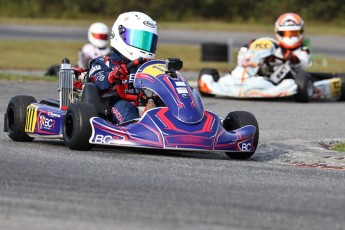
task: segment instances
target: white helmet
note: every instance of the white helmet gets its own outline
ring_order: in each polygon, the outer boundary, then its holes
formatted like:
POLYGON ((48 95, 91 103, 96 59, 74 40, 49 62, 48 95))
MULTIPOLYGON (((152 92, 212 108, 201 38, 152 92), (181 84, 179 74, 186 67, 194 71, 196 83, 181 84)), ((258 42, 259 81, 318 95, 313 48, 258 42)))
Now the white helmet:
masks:
POLYGON ((287 49, 294 49, 301 45, 303 41, 304 37, 304 22, 302 18, 297 14, 293 13, 285 13, 278 18, 275 24, 275 29, 276 37, 279 42, 280 45, 287 49))
POLYGON ((152 20, 149 16, 143 13, 139 12, 127 12, 119 15, 112 28, 111 34, 111 38, 110 42, 112 47, 125 57, 132 61, 140 57, 148 59, 154 59, 155 55, 158 38, 156 22, 152 20))
POLYGON ((98 48, 102 49, 107 47, 109 44, 109 30, 108 26, 103 23, 99 22, 96 22, 91 25, 88 31, 88 39, 90 43, 98 48))

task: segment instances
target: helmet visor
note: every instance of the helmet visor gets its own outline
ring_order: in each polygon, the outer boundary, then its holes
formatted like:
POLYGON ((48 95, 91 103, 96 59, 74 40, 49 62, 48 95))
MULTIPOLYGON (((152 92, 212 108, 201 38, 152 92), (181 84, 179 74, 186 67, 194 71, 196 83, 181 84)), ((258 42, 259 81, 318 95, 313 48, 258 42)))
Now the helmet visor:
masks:
POLYGON ((95 39, 102 40, 108 40, 108 34, 102 34, 96 33, 92 33, 92 35, 95 39))
POLYGON ((297 37, 303 34, 303 30, 293 30, 291 31, 278 31, 278 35, 282 37, 297 37))
POLYGON ((147 31, 132 29, 125 28, 123 33, 122 34, 120 33, 121 36, 124 42, 128 45, 133 47, 138 48, 151 53, 155 53, 158 39, 158 36, 155 34, 147 31))

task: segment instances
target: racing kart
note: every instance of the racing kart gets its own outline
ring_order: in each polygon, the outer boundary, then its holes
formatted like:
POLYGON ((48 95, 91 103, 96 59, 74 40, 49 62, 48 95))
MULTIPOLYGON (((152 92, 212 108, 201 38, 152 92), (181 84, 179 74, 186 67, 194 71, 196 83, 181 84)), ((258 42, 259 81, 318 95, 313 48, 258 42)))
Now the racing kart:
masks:
POLYGON ((314 99, 321 99, 332 98, 343 101, 345 100, 345 74, 317 73, 311 73, 303 71, 296 72, 292 69, 289 61, 274 67, 274 70, 267 65, 265 58, 273 56, 276 49, 275 40, 270 38, 260 38, 251 43, 248 50, 244 53, 244 57, 233 70, 221 77, 216 69, 212 68, 205 68, 200 71, 198 78, 198 90, 202 96, 224 96, 236 98, 276 98, 293 96, 297 102, 308 102, 314 99))
POLYGON ((136 74, 130 76, 129 83, 142 92, 138 95, 123 93, 128 84, 117 83, 115 88, 119 96, 136 104, 142 114, 140 118, 121 124, 115 124, 109 121, 109 94, 100 95, 93 82, 86 82, 81 92, 76 94, 73 89, 74 73, 68 61, 62 62, 59 74, 59 82, 60 86, 59 100, 45 99, 37 103, 35 97, 23 95, 13 97, 8 104, 5 116, 5 130, 13 141, 31 141, 35 138, 53 138, 62 139, 69 148, 75 150, 89 150, 98 145, 177 150, 186 151, 198 151, 225 152, 227 156, 236 159, 247 159, 253 155, 258 145, 259 131, 257 120, 251 113, 244 111, 237 111, 231 112, 224 118, 204 109, 198 92, 191 87, 179 71, 182 67, 182 61, 176 59, 144 61, 140 59, 129 63, 126 68, 132 68, 140 63, 136 74), (161 105, 146 111, 141 111, 148 100, 161 100, 161 105))

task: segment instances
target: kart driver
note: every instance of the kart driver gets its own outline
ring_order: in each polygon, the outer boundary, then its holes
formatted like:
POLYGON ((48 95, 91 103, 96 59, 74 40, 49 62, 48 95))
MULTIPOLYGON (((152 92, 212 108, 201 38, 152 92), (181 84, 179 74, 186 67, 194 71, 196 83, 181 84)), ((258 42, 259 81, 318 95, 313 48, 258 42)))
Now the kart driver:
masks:
POLYGON ((91 61, 89 75, 91 81, 95 83, 95 84, 102 94, 113 91, 115 91, 115 95, 110 98, 110 102, 112 107, 111 112, 112 122, 119 124, 138 118, 139 114, 137 109, 133 102, 121 98, 116 91, 115 86, 117 84, 127 84, 127 89, 123 91, 126 94, 139 94, 139 90, 134 88, 129 79, 129 74, 137 72, 135 68, 128 70, 126 64, 141 57, 147 60, 154 59, 158 37, 156 22, 151 19, 148 15, 140 12, 127 12, 119 15, 112 28, 110 42, 111 48, 111 52, 109 56, 105 56, 99 57, 91 61))
MULTIPOLYGON (((302 18, 297 14, 293 13, 285 13, 280 16, 275 23, 275 33, 277 41, 275 41, 276 49, 275 53, 273 57, 268 57, 269 61, 269 65, 273 67, 272 71, 274 71, 274 67, 282 64, 290 60, 290 65, 293 71, 296 72, 306 69, 311 63, 311 58, 309 49, 303 45, 304 33, 304 22, 302 18)), ((247 50, 247 47, 242 47, 238 55, 237 60, 237 64, 242 63, 244 55, 247 50)), ((249 43, 249 44, 255 40, 255 39, 249 43)))
POLYGON ((108 55, 110 53, 109 38, 109 30, 108 26, 103 23, 99 22, 97 22, 92 24, 89 28, 88 33, 88 40, 89 42, 83 46, 79 52, 78 57, 77 66, 80 68, 88 68, 89 66, 89 62, 96 57, 108 55))
POLYGON ((289 60, 293 69, 297 72, 301 70, 305 70, 309 66, 311 62, 311 58, 309 49, 303 45, 304 33, 304 22, 302 18, 298 15, 294 13, 285 13, 278 18, 275 24, 275 34, 278 41, 278 47, 275 56, 284 61, 289 60))

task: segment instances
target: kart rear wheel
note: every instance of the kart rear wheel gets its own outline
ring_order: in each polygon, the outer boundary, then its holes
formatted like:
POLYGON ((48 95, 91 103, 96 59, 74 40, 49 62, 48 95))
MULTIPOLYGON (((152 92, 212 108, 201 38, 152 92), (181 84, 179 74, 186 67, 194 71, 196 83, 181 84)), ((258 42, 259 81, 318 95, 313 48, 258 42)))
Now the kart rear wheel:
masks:
POLYGON ((345 73, 341 73, 343 74, 339 74, 335 77, 337 77, 341 79, 341 96, 336 100, 341 101, 345 101, 345 73))
POLYGON ((314 88, 312 79, 311 74, 308 73, 304 71, 300 71, 297 75, 296 74, 295 81, 298 87, 297 90, 297 94, 295 95, 295 99, 297 102, 301 102, 306 103, 311 101, 312 100, 314 88))
POLYGON ((35 103, 37 102, 35 98, 31 96, 23 95, 20 95, 13 97, 8 104, 5 116, 4 129, 8 134, 8 135, 13 141, 24 142, 29 142, 33 140, 35 138, 30 137, 25 131, 26 119, 26 112, 27 106, 31 104, 31 103, 35 103))
POLYGON ((217 69, 211 68, 203 68, 200 72, 198 78, 198 90, 202 96, 207 97, 213 97, 216 95, 204 92, 203 92, 199 84, 200 80, 203 75, 211 75, 213 79, 214 82, 218 82, 220 77, 218 72, 217 69))
POLYGON ((254 136, 253 143, 255 150, 252 152, 226 152, 226 155, 231 158, 236 159, 246 159, 250 158, 254 154, 256 149, 258 145, 259 135, 259 128, 258 123, 255 117, 252 113, 244 111, 233 111, 235 112, 230 112, 224 120, 223 122, 223 126, 225 130, 229 131, 241 128, 242 127, 248 125, 253 125, 256 129, 256 131, 254 136))
POLYGON ((65 143, 70 149, 75 150, 92 150, 93 145, 89 143, 89 139, 92 133, 92 128, 90 122, 90 118, 97 116, 99 115, 93 105, 83 102, 77 102, 70 105, 68 109, 64 118, 62 130, 63 134, 63 139, 65 143))

